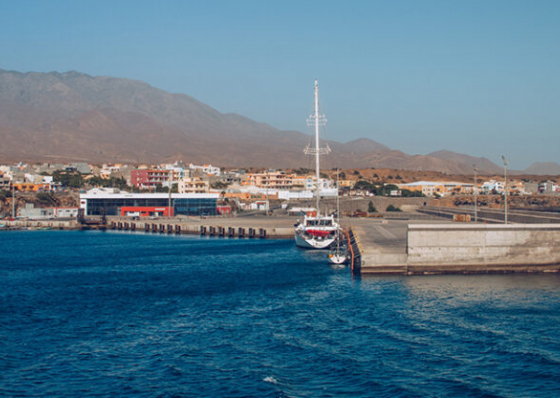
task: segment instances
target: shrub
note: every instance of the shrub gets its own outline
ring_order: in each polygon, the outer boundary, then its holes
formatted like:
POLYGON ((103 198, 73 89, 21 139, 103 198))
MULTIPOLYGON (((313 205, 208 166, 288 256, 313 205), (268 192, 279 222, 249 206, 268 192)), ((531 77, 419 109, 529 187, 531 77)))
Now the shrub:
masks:
POLYGON ((42 204, 49 205, 55 204, 55 200, 52 193, 50 192, 38 192, 36 195, 37 200, 42 204))
POLYGON ((386 211, 389 212, 399 212, 403 211, 401 209, 396 207, 391 204, 387 207, 386 211))

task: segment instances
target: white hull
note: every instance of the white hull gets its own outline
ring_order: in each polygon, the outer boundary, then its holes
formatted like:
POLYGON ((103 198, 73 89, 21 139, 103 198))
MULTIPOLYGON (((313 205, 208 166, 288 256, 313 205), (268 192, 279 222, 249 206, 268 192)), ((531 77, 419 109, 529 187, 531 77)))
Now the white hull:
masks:
POLYGON ((295 237, 295 242, 298 247, 309 249, 327 249, 335 242, 335 238, 326 238, 322 239, 310 237, 303 237, 300 233, 296 232, 295 237))
POLYGON ((329 256, 329 262, 333 264, 339 265, 344 264, 347 260, 347 256, 341 253, 331 253, 329 256))

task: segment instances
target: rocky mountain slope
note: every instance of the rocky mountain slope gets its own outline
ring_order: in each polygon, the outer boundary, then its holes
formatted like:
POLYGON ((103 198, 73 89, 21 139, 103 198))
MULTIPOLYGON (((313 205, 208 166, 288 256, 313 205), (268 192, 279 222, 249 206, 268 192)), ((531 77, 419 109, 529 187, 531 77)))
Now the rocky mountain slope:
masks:
MULTIPOLYGON (((0 70, 0 161, 67 161, 153 163, 180 159, 195 163, 211 163, 222 166, 254 167, 312 167, 313 161, 303 154, 303 149, 309 140, 309 135, 294 131, 281 131, 263 123, 259 123, 237 114, 224 114, 184 94, 171 94, 139 81, 101 76, 95 77, 76 72, 58 73, 23 73, 0 70)), ((499 167, 488 160, 442 151, 426 155, 411 156, 364 138, 346 143, 330 142, 333 154, 325 159, 325 168, 381 167, 414 170, 433 170, 451 174, 472 173, 472 164, 476 163, 482 172, 493 173, 499 167)))

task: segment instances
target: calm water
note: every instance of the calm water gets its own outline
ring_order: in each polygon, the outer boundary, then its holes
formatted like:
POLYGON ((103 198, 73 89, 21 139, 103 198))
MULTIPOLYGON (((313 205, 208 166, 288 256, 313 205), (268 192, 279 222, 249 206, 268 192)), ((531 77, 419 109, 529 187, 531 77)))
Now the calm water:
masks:
POLYGON ((0 395, 19 397, 478 397, 555 397, 560 395, 560 278, 556 275, 441 276, 353 278, 347 269, 330 269, 322 253, 297 250, 291 241, 230 240, 120 233, 39 231, 0 233, 0 395))

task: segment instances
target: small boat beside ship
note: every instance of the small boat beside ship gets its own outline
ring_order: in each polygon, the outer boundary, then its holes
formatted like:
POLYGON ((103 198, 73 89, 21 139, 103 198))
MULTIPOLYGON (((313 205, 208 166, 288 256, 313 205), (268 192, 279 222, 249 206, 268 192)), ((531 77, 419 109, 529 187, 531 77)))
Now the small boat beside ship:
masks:
MULTIPOLYGON (((344 241, 344 237, 342 233, 342 229, 340 227, 336 233, 336 240, 331 251, 329 255, 329 263, 336 265, 341 265, 346 263, 347 259, 347 247, 344 241)), ((338 193, 339 185, 339 173, 337 169, 337 212, 336 210, 337 218, 337 224, 341 225, 340 224, 340 197, 338 193)))

